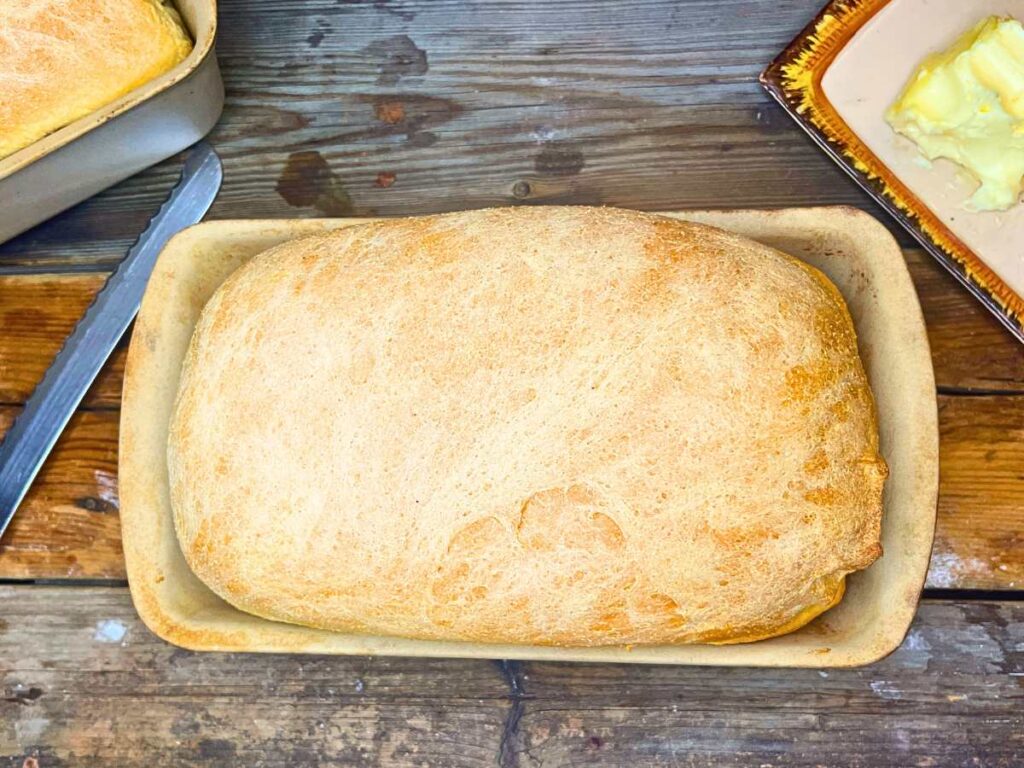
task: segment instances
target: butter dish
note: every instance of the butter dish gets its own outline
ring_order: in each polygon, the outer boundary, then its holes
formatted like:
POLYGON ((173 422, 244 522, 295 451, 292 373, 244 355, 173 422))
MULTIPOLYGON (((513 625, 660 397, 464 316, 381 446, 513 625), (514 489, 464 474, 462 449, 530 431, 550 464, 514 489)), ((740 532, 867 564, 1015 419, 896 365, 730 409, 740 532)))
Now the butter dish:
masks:
POLYGON ((978 184, 962 168, 943 158, 929 164, 913 141, 896 131, 885 118, 922 61, 946 50, 987 16, 1024 18, 1024 0, 982 0, 970 3, 937 2, 933 0, 836 0, 828 4, 760 76, 763 85, 813 139, 1015 335, 1024 343, 1024 226, 1024 203, 1019 202, 1007 210, 980 210, 970 201, 978 184))

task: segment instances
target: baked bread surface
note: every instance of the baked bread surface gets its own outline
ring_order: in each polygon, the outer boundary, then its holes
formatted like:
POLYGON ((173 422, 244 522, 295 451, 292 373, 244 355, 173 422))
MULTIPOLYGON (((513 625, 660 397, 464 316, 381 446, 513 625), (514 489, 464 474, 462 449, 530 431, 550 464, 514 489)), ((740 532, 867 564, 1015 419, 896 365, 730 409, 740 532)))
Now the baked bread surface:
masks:
POLYGON ((836 288, 816 270, 770 248, 713 228, 625 210, 525 206, 370 223, 283 244, 256 257, 222 284, 203 311, 186 358, 170 430, 168 459, 175 524, 187 563, 210 588, 240 609, 268 618, 340 631, 490 642, 575 645, 750 641, 794 630, 840 600, 846 573, 868 566, 880 553, 881 492, 887 468, 879 455, 874 408, 846 307, 836 288))
POLYGON ((0 158, 5 157, 54 131, 102 107, 172 68, 189 54, 193 46, 176 11, 159 0, 1 0, 0 5, 0 158))

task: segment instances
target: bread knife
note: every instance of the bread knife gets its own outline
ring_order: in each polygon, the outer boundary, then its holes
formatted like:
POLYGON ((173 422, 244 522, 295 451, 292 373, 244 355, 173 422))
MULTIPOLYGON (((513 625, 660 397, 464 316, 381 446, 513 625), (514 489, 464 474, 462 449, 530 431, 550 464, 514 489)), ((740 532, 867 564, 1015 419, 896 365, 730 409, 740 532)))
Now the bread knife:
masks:
POLYGON ((222 165, 215 151, 205 142, 199 142, 188 152, 180 179, 164 203, 108 279, 67 339, 0 444, 0 533, 1 537, 41 466, 92 382, 137 313, 148 281, 160 252, 169 239, 181 230, 202 220, 218 194, 222 180, 222 165))

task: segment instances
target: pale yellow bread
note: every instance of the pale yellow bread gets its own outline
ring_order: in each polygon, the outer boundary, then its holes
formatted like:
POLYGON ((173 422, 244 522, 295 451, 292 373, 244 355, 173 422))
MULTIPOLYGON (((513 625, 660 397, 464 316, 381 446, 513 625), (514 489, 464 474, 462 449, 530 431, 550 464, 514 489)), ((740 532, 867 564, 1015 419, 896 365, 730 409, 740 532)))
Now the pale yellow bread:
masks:
POLYGON ((846 306, 835 287, 815 269, 769 248, 717 229, 629 211, 577 207, 522 207, 393 220, 285 243, 257 257, 226 280, 204 309, 185 361, 169 439, 170 484, 176 529, 188 564, 205 583, 235 606, 263 617, 340 631, 490 642, 579 645, 749 641, 796 629, 841 599, 845 574, 869 565, 878 555, 885 465, 879 455, 874 407, 846 306))
POLYGON ((184 59, 193 47, 176 11, 158 0, 1 0, 0 5, 0 159, 102 107, 165 72, 184 59))

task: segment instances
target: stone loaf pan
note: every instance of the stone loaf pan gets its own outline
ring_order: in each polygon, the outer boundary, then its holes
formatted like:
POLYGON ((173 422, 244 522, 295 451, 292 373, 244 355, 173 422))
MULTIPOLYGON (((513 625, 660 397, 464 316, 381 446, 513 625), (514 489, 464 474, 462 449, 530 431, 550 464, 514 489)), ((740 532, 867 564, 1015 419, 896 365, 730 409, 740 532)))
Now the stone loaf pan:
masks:
POLYGON ((173 0, 194 42, 193 50, 180 64, 104 107, 61 128, 0 161, 0 243, 195 143, 209 132, 223 111, 224 90, 214 50, 217 21, 216 0, 173 0))
MULTIPOLYGON (((178 546, 170 506, 166 452, 168 425, 184 355, 202 307, 226 276, 258 253, 283 241, 367 221, 363 219, 252 221, 218 221, 201 224, 176 236, 166 247, 151 278, 134 331, 126 368, 121 423, 119 480, 124 547, 132 599, 147 627, 169 642, 194 650, 414 656, 774 667, 848 667, 874 662, 899 647, 912 621, 927 570, 934 532, 938 482, 938 447, 935 384, 922 313, 900 249, 886 229, 869 215, 850 208, 670 212, 666 215, 721 227, 791 254, 822 270, 844 294, 856 327, 860 349, 877 404, 881 450, 891 472, 885 488, 882 532, 883 556, 867 569, 849 576, 843 602, 795 633, 751 644, 570 648, 427 641, 336 633, 275 622, 241 612, 216 596, 191 572, 178 546)), ((281 569, 301 568, 301 557, 281 569)))

